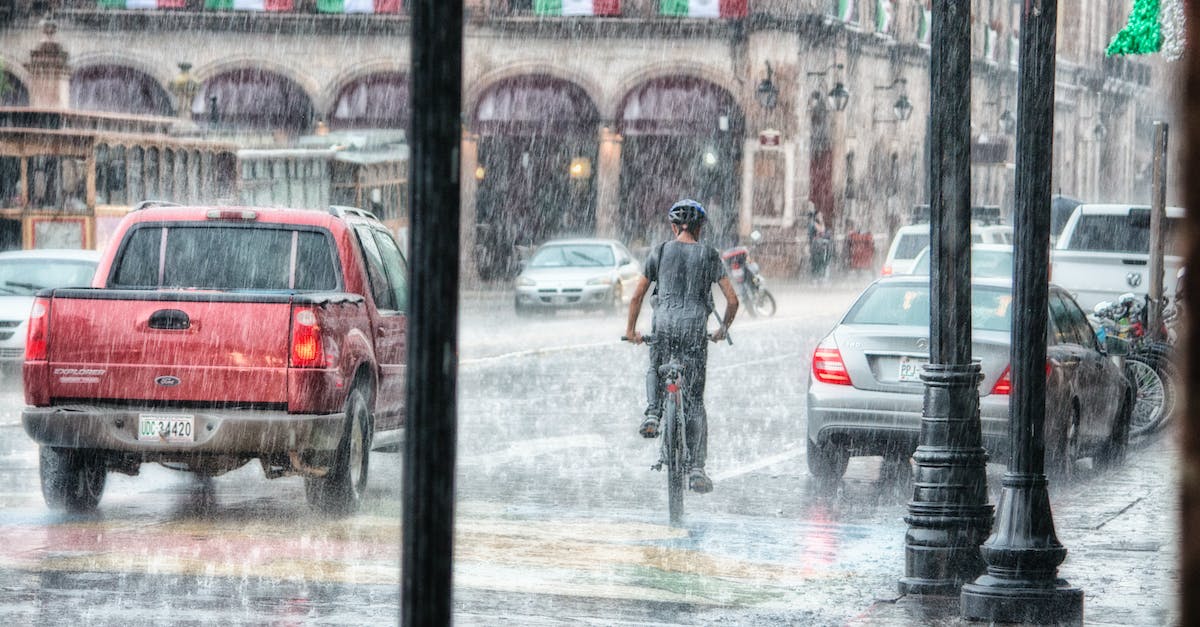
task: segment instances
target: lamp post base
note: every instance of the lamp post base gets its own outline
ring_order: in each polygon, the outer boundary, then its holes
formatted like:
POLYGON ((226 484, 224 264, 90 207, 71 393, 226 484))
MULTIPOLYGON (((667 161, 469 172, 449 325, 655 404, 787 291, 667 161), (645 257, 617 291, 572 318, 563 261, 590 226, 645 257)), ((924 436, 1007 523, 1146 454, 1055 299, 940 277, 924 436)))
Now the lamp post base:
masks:
POLYGON ((1041 586, 1035 581, 1020 581, 1004 580, 985 574, 975 582, 963 585, 960 600, 961 615, 964 619, 997 623, 1020 623, 1069 625, 1082 624, 1083 612, 1083 593, 1081 589, 1071 587, 1062 579, 1054 581, 1052 587, 1041 586))

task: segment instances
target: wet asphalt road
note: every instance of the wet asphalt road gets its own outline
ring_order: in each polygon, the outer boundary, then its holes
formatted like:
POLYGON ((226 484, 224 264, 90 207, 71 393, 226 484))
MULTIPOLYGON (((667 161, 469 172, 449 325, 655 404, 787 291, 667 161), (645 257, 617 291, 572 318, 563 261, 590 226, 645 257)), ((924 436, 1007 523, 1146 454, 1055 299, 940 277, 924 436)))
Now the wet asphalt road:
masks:
MULTIPOLYGON (((717 489, 707 496, 688 495, 683 528, 667 526, 665 477, 649 468, 656 458, 655 445, 637 436, 646 350, 616 341, 624 326, 621 318, 573 315, 517 320, 502 295, 465 294, 462 330, 454 620, 460 625, 846 624, 879 599, 891 599, 903 570, 904 513, 912 490, 906 477, 880 477, 879 459, 854 459, 841 488, 830 494, 810 484, 804 462, 804 381, 810 351, 856 293, 851 289, 821 291, 785 286, 779 290, 780 313, 767 321, 743 317, 734 328, 734 345, 711 347, 708 404, 710 417, 709 470, 717 489)), ((150 464, 136 477, 112 474, 97 513, 76 517, 46 510, 39 494, 36 449, 19 427, 20 391, 10 375, 0 389, 0 619, 15 624, 392 624, 398 615, 400 455, 373 455, 368 498, 361 512, 344 520, 326 519, 307 511, 300 478, 266 481, 256 463, 208 481, 150 464)), ((1051 488, 1057 510, 1083 528, 1121 516, 1121 497, 1098 510, 1089 504, 1110 478, 1086 470, 1074 484, 1051 488)), ((1168 477, 1150 471, 1130 474, 1121 490, 1130 502, 1148 490, 1167 490, 1168 477)), ((1163 573, 1154 573, 1142 593, 1169 597, 1163 573)), ((1141 447, 1133 456, 1161 458, 1161 442, 1141 447)), ((1003 467, 991 466, 988 475, 994 502, 1003 467)), ((1130 624, 1157 624, 1158 615, 1133 612, 1130 624)), ((1072 576, 1070 556, 1061 574, 1072 576)))

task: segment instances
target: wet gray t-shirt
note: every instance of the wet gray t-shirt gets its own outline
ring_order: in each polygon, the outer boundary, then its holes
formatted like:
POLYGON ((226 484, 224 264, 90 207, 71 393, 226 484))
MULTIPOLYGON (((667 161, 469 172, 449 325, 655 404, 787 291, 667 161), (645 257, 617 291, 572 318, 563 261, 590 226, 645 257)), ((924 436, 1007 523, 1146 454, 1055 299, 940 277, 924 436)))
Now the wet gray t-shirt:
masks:
POLYGON ((699 243, 686 243, 672 240, 653 248, 645 263, 644 276, 655 284, 656 302, 654 312, 655 324, 662 322, 704 321, 714 308, 711 286, 727 275, 718 251, 713 247, 699 243))

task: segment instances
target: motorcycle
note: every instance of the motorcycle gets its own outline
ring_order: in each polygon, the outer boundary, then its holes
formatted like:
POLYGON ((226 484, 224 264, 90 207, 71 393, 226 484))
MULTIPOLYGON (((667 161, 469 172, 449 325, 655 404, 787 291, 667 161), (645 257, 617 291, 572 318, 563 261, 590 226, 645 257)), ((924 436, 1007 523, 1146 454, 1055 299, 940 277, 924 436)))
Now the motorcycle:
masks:
MULTIPOLYGON (((751 249, 745 246, 737 246, 728 249, 722 253, 722 259, 732 282, 742 302, 745 303, 746 309, 751 315, 769 317, 776 313, 776 302, 760 272, 758 264, 751 259, 751 249)), ((755 231, 750 234, 752 242, 756 244, 762 237, 760 232, 755 231)))
POLYGON ((1149 311, 1152 304, 1148 295, 1141 299, 1131 293, 1121 295, 1116 302, 1105 301, 1096 304, 1089 318, 1102 345, 1106 345, 1108 336, 1119 338, 1129 347, 1124 361, 1127 376, 1134 388, 1134 404, 1131 417, 1130 436, 1138 436, 1153 433, 1166 425, 1172 417, 1177 397, 1178 371, 1175 365, 1170 322, 1178 316, 1174 307, 1165 307, 1160 335, 1169 341, 1154 340, 1149 333, 1149 311))

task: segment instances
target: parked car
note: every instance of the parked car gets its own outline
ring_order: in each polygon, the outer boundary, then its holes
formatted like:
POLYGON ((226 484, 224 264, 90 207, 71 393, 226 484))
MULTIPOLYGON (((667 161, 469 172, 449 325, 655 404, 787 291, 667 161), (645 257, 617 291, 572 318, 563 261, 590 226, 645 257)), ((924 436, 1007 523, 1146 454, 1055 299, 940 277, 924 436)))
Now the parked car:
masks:
MULTIPOLYGON (((883 455, 888 459, 906 462, 919 443, 925 384, 920 380, 921 366, 928 360, 930 292, 925 276, 883 278, 868 286, 832 331, 819 344, 812 357, 807 396, 807 442, 809 471, 819 482, 839 481, 851 456, 883 455)), ((1130 386, 1117 357, 1111 357, 1099 342, 1083 311, 1063 289, 1051 285, 1049 295, 1045 437, 1048 468, 1066 473, 1077 459, 1091 456, 1099 466, 1123 463, 1128 438, 1132 402, 1130 386)), ((1002 461, 1008 457, 1009 434, 1010 354, 1012 311, 1011 281, 977 278, 972 280, 973 358, 981 363, 983 378, 979 386, 983 443, 992 460, 1002 461)))
POLYGON ((614 240, 578 238, 555 240, 544 243, 534 251, 516 278, 514 307, 517 315, 573 309, 620 311, 631 297, 643 269, 623 243, 614 240))
MULTIPOLYGON (((1013 271, 1013 246, 1005 244, 973 244, 971 248, 971 276, 976 277, 995 277, 1011 279, 1013 271)), ((930 275, 930 248, 926 247, 918 256, 910 273, 916 275, 930 275)))
POLYGON ((404 426, 408 313, 407 264, 389 229, 371 214, 354 208, 332 207, 327 211, 269 208, 164 206, 133 210, 122 219, 101 258, 90 288, 57 288, 40 292, 33 306, 23 369, 25 432, 38 444, 43 497, 50 507, 86 511, 98 506, 109 471, 137 475, 142 463, 156 463, 202 476, 216 476, 258 459, 267 478, 302 475, 309 505, 330 514, 355 510, 366 488, 370 451, 399 447, 404 426))
POLYGON ((63 287, 85 287, 90 285, 101 254, 93 250, 71 249, 34 249, 30 250, 9 251, 0 253, 0 363, 17 367, 24 358, 28 321, 35 294, 41 289, 63 287))
MULTIPOLYGON (((887 252, 881 271, 882 276, 909 274, 913 272, 913 268, 920 253, 930 246, 930 226, 927 222, 903 226, 898 229, 887 252)), ((1009 225, 979 222, 973 222, 971 226, 972 244, 1012 244, 1013 228, 1009 225)))

